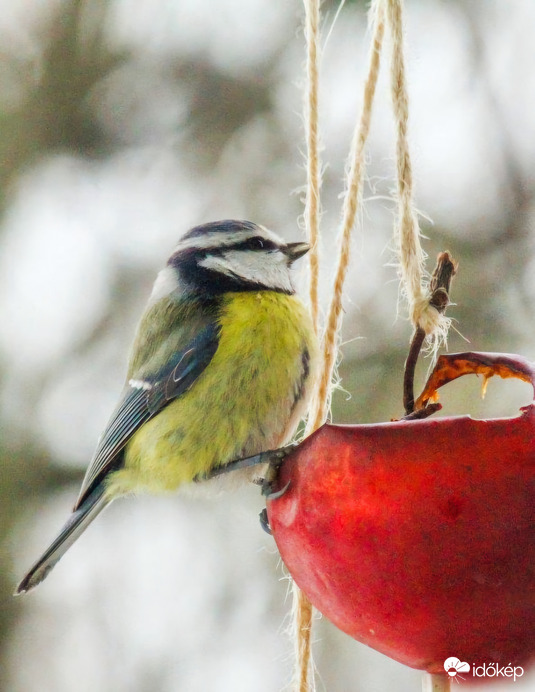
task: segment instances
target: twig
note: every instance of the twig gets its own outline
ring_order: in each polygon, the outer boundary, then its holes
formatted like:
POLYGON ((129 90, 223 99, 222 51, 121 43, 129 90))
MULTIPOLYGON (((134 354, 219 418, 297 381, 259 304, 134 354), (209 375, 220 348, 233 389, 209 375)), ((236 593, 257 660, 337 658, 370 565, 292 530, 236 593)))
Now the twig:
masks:
MULTIPOLYGON (((431 278, 429 289, 430 293, 429 304, 440 313, 444 312, 449 303, 449 293, 451 282, 457 271, 458 264, 448 252, 443 252, 438 255, 436 267, 431 278)), ((417 326, 413 334, 405 367, 403 386, 403 403, 406 415, 414 413, 414 377, 416 365, 426 336, 423 327, 417 326)))
POLYGON ((443 408, 440 403, 433 403, 429 404, 424 408, 414 410, 413 412, 405 415, 399 419, 393 419, 393 423, 397 420, 405 421, 416 420, 424 419, 432 415, 443 408))

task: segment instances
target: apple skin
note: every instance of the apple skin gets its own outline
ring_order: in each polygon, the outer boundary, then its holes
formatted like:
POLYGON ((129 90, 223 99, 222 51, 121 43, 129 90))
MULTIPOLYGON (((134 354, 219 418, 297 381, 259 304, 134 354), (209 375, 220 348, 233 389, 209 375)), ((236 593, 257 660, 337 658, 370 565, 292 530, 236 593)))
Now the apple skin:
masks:
POLYGON ((460 417, 348 426, 324 425, 283 461, 278 486, 291 485, 279 499, 268 500, 268 517, 280 554, 291 575, 316 608, 343 631, 363 643, 411 667, 444 674, 443 662, 451 655, 472 664, 491 663, 524 665, 535 656, 535 409, 531 404, 516 418, 484 421, 460 417))

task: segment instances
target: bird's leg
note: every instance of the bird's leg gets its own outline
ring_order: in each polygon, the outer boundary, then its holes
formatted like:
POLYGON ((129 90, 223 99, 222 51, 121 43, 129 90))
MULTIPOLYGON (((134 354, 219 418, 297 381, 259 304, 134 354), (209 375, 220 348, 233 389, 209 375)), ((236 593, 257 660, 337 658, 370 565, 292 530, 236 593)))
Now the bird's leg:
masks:
POLYGON ((201 482, 241 469, 269 462, 269 459, 264 457, 270 453, 268 452, 264 452, 248 457, 237 459, 220 466, 216 467, 205 473, 199 474, 194 478, 194 482, 201 482))
MULTIPOLYGON (((265 480, 264 478, 258 482, 262 485, 262 494, 269 495, 272 485, 266 486, 266 480, 271 484, 275 482, 280 465, 285 457, 293 447, 293 445, 288 446, 275 450, 269 450, 247 457, 234 460, 215 468, 204 474, 201 474, 195 477, 195 482, 200 482, 237 470, 263 464, 269 464, 265 480)), ((269 497, 268 495, 268 499, 275 499, 269 497)))

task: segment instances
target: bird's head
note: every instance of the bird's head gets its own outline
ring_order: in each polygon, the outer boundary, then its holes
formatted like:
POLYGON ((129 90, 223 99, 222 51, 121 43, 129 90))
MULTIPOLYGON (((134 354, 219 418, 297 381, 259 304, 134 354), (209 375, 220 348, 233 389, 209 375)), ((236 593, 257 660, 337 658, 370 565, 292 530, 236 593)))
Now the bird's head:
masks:
POLYGON ((270 290, 288 294, 294 293, 291 277, 291 267, 294 261, 303 256, 310 248, 306 242, 286 243, 274 233, 259 225, 248 221, 223 220, 194 227, 182 237, 156 282, 152 298, 157 299, 174 289, 213 296, 232 291, 270 290))

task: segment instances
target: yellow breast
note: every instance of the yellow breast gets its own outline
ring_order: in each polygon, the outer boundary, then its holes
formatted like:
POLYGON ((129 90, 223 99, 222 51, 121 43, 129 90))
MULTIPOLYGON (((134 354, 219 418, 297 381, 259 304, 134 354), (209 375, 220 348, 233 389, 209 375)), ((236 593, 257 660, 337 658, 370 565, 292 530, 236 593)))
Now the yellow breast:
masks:
POLYGON ((317 349, 309 316, 299 298, 271 291, 231 293, 225 298, 220 318, 220 341, 212 361, 186 393, 171 403, 136 432, 125 451, 125 467, 109 476, 109 492, 114 495, 143 489, 154 492, 172 490, 215 467, 235 459, 280 446, 292 436, 304 410, 308 396, 307 385, 316 363, 317 349))

